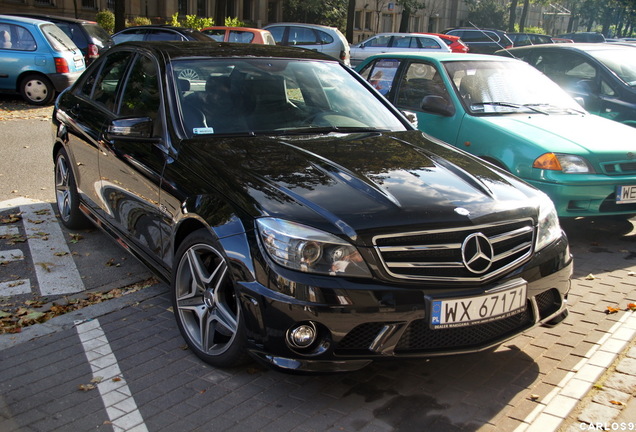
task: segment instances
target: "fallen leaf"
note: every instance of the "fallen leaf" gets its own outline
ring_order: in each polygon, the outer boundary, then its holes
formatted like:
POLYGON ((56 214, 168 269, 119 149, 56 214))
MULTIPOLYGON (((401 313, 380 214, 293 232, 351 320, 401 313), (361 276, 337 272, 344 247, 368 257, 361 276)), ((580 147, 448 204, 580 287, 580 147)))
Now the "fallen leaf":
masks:
POLYGON ((118 382, 122 381, 122 378, 120 377, 116 377, 112 378, 113 383, 114 382, 118 382))
POLYGON ((94 390, 97 387, 93 384, 80 384, 78 387, 79 390, 86 391, 94 390))
POLYGON ((51 267, 55 265, 54 264, 46 262, 38 262, 36 264, 43 268, 46 272, 51 272, 51 267))
POLYGON ((608 306, 607 305, 606 314, 613 314, 618 312, 622 309, 616 307, 608 306))
POLYGON ((54 255, 59 257, 64 256, 70 254, 67 252, 57 252, 55 253, 54 254, 54 255))
POLYGON ((585 280, 593 280, 597 279, 597 277, 590 273, 591 274, 588 274, 585 278, 585 280))
POLYGON ((625 405, 622 402, 614 400, 610 400, 609 402, 614 405, 625 405))
POLYGON ((93 378, 90 382, 94 384, 97 383, 101 383, 103 381, 103 377, 99 376, 97 376, 93 378))
POLYGON ((627 310, 636 311, 636 303, 629 303, 627 306, 627 310))
POLYGON ((71 240, 71 243, 76 243, 83 239, 83 237, 81 234, 75 233, 70 233, 71 240))
POLYGON ((530 400, 535 401, 537 401, 540 397, 539 395, 535 394, 531 394, 530 396, 530 400))

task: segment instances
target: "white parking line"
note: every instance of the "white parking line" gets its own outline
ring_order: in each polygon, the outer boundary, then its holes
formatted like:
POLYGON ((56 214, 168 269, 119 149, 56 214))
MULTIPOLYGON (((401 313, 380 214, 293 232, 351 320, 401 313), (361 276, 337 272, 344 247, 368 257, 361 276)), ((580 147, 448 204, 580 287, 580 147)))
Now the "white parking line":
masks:
POLYGON ((77 325, 77 331, 93 373, 93 380, 96 384, 113 427, 116 432, 122 431, 135 432, 147 432, 148 430, 134 400, 125 380, 122 375, 115 356, 101 327, 99 321, 95 319, 77 325))
POLYGON ((19 206, 22 213, 22 221, 24 225, 41 295, 60 295, 79 292, 85 289, 84 285, 69 249, 60 226, 49 203, 36 203, 19 206))
POLYGON ((27 294, 31 292, 31 285, 29 279, 19 279, 11 281, 0 282, 0 296, 8 297, 11 296, 23 294, 27 294))
POLYGON ((23 252, 19 249, 11 249, 13 250, 8 250, 0 251, 0 262, 9 262, 20 261, 24 260, 24 256, 23 252))

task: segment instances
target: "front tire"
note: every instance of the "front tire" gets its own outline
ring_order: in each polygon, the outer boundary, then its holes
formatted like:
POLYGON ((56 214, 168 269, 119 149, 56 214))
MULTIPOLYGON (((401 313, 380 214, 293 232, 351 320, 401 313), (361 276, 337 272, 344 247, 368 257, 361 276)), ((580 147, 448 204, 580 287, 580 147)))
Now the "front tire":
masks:
POLYGON ((62 149, 56 155, 54 173, 56 202, 61 221, 63 225, 70 229, 78 229, 85 228, 88 224, 88 220, 79 208, 79 196, 70 162, 66 151, 62 149))
POLYGON ((42 106, 51 104, 55 96, 55 89, 49 79, 44 76, 32 74, 23 78, 20 84, 20 91, 23 98, 30 104, 42 106))
POLYGON ((207 363, 219 367, 237 366, 246 362, 248 358, 245 348, 245 331, 241 309, 226 260, 207 229, 200 229, 189 235, 177 250, 177 266, 173 272, 172 289, 173 308, 178 327, 189 348, 200 358, 207 363))

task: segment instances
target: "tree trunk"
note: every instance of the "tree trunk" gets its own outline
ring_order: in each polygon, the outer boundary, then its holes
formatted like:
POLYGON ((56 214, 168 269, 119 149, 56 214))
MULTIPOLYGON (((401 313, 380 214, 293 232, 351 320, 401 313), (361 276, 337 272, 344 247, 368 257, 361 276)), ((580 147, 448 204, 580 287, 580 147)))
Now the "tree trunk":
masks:
POLYGON ((515 31, 514 27, 516 20, 516 10, 518 2, 518 0, 513 0, 511 1, 510 10, 509 21, 508 32, 513 32, 515 31))
POLYGON ((114 13, 115 17, 115 26, 114 31, 117 32, 122 30, 126 28, 125 21, 125 0, 115 0, 115 9, 114 13))
POLYGON ((403 10, 400 23, 399 32, 402 33, 406 33, 410 30, 408 30, 410 16, 410 12, 407 10, 403 10))
POLYGON ((527 17, 529 6, 529 0, 524 0, 522 13, 520 18, 519 29, 520 32, 524 32, 526 19, 527 17))
POLYGON ((354 43, 353 40, 355 20, 355 0, 348 0, 347 24, 346 31, 346 38, 349 43, 354 43))

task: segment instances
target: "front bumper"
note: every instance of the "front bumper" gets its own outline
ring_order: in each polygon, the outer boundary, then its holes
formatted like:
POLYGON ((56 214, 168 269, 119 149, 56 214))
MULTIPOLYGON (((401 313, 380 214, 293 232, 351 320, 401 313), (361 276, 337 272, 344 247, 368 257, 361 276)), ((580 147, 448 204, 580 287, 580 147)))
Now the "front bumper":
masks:
POLYGON ((291 371, 318 372, 333 372, 357 370, 375 360, 395 358, 425 357, 481 351, 500 344, 537 325, 558 323, 567 313, 566 300, 572 272, 572 261, 566 239, 562 240, 536 254, 533 259, 502 280, 482 286, 429 287, 370 284, 348 280, 295 273, 279 269, 275 273, 270 268, 268 283, 251 282, 239 283, 239 291, 250 353, 258 360, 275 368, 291 371), (502 319, 456 328, 432 329, 429 325, 430 296, 472 296, 481 294, 497 285, 512 280, 527 281, 527 306, 524 311, 502 319), (292 328, 301 324, 310 324, 316 328, 317 340, 306 348, 293 347, 288 336, 292 328), (281 286, 294 289, 283 294, 281 286))

